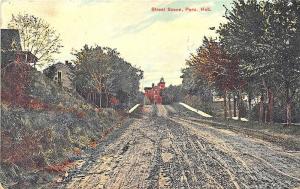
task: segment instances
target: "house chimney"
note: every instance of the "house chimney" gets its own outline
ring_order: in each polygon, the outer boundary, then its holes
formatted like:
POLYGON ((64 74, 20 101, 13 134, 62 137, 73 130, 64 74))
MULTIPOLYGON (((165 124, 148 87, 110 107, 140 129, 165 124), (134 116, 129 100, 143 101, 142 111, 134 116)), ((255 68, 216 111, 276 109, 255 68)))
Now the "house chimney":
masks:
POLYGON ((68 60, 65 60, 65 64, 68 64, 69 63, 68 60))
POLYGON ((152 83, 152 88, 154 88, 154 83, 152 83))

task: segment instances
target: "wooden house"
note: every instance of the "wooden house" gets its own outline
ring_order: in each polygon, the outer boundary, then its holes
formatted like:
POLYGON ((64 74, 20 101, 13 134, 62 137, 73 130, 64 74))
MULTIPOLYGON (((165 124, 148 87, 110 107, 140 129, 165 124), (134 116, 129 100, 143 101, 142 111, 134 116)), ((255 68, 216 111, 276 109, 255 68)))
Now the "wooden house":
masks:
POLYGON ((37 61, 38 61, 37 57, 30 52, 28 51, 23 51, 21 47, 21 42, 20 38, 19 31, 15 29, 1 29, 1 67, 5 67, 5 65, 7 65, 13 62, 18 63, 26 63, 34 66, 35 67, 37 61))

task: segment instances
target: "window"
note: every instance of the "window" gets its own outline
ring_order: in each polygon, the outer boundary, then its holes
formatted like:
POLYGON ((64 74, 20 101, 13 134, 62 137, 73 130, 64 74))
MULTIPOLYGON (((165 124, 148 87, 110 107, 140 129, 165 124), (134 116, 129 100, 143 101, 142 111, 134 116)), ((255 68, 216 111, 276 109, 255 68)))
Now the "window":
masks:
POLYGON ((61 77, 62 74, 59 70, 58 73, 58 83, 61 83, 62 82, 61 77))

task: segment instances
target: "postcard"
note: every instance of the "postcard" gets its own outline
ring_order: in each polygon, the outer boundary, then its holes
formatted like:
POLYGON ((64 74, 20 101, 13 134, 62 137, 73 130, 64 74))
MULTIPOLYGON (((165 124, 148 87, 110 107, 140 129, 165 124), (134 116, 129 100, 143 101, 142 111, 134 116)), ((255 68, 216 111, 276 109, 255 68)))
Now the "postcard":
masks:
POLYGON ((1 4, 1 86, 0 189, 129 189, 184 188, 188 189, 215 188, 300 188, 300 4, 298 0, 275 1, 263 0, 30 0, 2 0, 1 4))

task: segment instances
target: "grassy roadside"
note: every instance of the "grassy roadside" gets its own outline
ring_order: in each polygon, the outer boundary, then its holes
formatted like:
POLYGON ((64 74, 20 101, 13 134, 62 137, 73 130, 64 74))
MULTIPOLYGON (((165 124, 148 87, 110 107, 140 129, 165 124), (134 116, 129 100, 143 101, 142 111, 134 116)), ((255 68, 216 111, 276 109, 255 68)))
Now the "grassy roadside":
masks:
POLYGON ((300 126, 290 126, 288 127, 281 124, 271 124, 273 125, 263 123, 262 125, 257 122, 251 122, 253 121, 245 122, 237 120, 229 119, 224 120, 224 119, 216 117, 210 118, 205 118, 195 113, 188 110, 179 104, 174 104, 173 106, 178 111, 177 115, 179 115, 187 117, 193 121, 204 123, 207 123, 217 128, 226 129, 236 132, 242 133, 247 136, 256 138, 264 140, 270 142, 275 143, 290 151, 300 151, 300 126))

